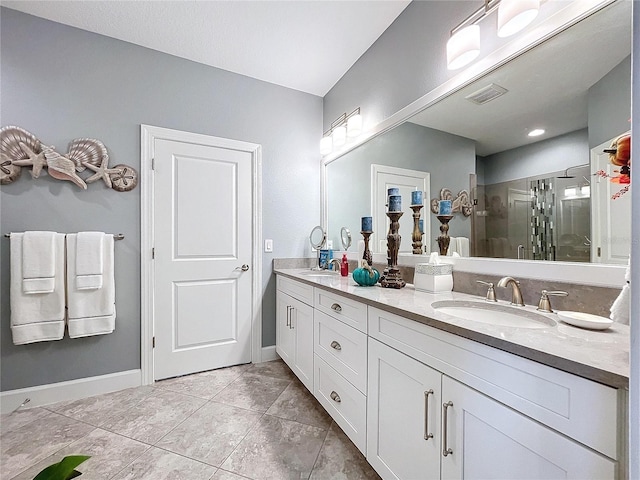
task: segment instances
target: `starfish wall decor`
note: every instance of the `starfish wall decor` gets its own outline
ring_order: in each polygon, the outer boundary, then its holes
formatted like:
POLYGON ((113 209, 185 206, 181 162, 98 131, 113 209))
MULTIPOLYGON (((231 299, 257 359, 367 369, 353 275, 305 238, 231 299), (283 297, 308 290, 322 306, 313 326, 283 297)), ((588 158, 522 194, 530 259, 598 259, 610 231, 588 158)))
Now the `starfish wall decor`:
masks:
POLYGON ((106 186, 120 192, 130 191, 136 187, 138 182, 138 176, 136 170, 132 167, 122 164, 109 168, 109 157, 106 147, 99 140, 87 138, 76 139, 71 142, 67 154, 63 155, 55 151, 55 146, 45 146, 33 134, 22 128, 14 126, 5 126, 0 131, 0 184, 5 185, 16 181, 20 176, 21 168, 30 168, 31 177, 35 179, 39 178, 43 169, 47 169, 48 175, 55 179, 69 181, 83 189, 87 189, 87 185, 102 179, 106 186), (94 174, 84 179, 77 174, 88 168, 94 174))

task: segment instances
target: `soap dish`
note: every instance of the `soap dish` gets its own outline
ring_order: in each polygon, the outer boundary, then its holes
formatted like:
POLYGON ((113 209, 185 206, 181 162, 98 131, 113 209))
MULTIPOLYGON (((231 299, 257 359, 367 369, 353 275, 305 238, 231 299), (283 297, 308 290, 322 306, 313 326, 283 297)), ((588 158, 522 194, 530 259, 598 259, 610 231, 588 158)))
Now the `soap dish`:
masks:
POLYGON ((614 323, 611 319, 591 314, 571 311, 557 311, 558 318, 564 322, 578 327, 595 330, 604 330, 609 328, 614 323))

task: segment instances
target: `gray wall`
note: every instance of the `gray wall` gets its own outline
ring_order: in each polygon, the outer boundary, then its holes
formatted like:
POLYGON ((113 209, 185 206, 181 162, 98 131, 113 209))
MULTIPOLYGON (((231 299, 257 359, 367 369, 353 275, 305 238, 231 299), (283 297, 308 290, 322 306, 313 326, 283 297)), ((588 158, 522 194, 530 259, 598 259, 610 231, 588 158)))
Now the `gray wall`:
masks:
POLYGON ((588 94, 588 110, 589 144, 590 149, 623 133, 630 130, 631 106, 629 100, 629 93, 631 89, 631 57, 627 57, 599 81, 590 88, 588 94))
POLYGON ((485 157, 482 162, 484 169, 484 184, 488 185, 565 170, 569 167, 589 163, 590 153, 588 145, 588 133, 587 128, 573 132, 485 157))
MULTIPOLYGON (((371 164, 377 164, 430 172, 431 197, 424 199, 425 207, 421 212, 422 218, 429 217, 431 226, 431 247, 437 249, 434 239, 440 234, 439 229, 440 224, 436 217, 428 211, 430 199, 439 196, 440 188, 449 188, 455 196, 462 189, 469 189, 469 174, 475 171, 475 143, 471 140, 408 122, 373 139, 330 164, 327 168, 329 227, 329 238, 334 239, 334 249, 340 245, 339 235, 341 226, 348 227, 354 236, 354 247, 360 238, 360 218, 371 213, 371 164)), ((470 237, 470 219, 458 214, 450 224, 450 235, 470 237)), ((403 199, 404 217, 400 220, 413 222, 409 207, 410 199, 403 199)), ((411 240, 402 238, 403 245, 410 245, 411 240)))
MULTIPOLYGON (((18 125, 30 131, 47 144, 64 153, 70 140, 81 137, 99 138, 108 147, 112 164, 125 163, 140 168, 140 123, 257 143, 263 146, 263 235, 274 240, 274 254, 263 254, 263 346, 275 345, 275 285, 271 265, 272 257, 309 257, 306 237, 313 226, 319 223, 319 165, 318 140, 322 134, 322 98, 273 85, 3 8, 1 12, 1 125, 18 125), (286 204, 286 214, 279 208, 286 204)), ((118 314, 115 332, 111 335, 20 346, 13 346, 9 326, 9 241, 0 241, 1 269, 1 387, 2 391, 140 368, 140 189, 120 194, 97 182, 84 191, 69 182, 55 181, 44 174, 34 181, 26 170, 17 182, 1 187, 1 232, 44 229, 65 232, 96 230, 125 233, 127 239, 116 243, 116 294, 118 314)))

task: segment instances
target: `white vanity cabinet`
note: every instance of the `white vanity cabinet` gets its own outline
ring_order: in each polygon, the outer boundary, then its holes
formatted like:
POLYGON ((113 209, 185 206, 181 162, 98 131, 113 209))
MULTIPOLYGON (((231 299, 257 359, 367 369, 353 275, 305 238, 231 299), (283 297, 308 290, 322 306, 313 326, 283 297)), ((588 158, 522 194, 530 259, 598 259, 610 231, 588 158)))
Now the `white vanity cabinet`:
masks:
POLYGON ((361 452, 366 455, 367 407, 366 393, 367 389, 367 306, 361 303, 337 294, 316 288, 314 296, 314 354, 315 358, 314 395, 361 452))
POLYGON ((313 354, 313 287, 278 275, 277 280, 276 311, 276 351, 308 389, 313 392, 314 359, 313 354))
POLYGON ((384 479, 513 479, 616 479, 617 463, 603 456, 459 382, 376 340, 369 339, 368 439, 367 460, 384 479))
POLYGON ((485 344, 432 327, 418 321, 364 303, 326 287, 316 287, 278 275, 277 310, 277 351, 384 479, 414 480, 423 479, 626 479, 626 390, 613 388, 485 344))
POLYGON ((618 436, 618 390, 426 326, 369 306, 369 370, 367 459, 383 478, 412 480, 416 478, 538 479, 575 478, 613 479, 622 477, 617 459, 624 456, 618 436), (434 425, 426 428, 434 437, 425 440, 424 424, 434 425))
POLYGON ((368 408, 367 413, 367 460, 384 479, 440 479, 441 435, 441 373, 371 338, 369 342, 368 408))

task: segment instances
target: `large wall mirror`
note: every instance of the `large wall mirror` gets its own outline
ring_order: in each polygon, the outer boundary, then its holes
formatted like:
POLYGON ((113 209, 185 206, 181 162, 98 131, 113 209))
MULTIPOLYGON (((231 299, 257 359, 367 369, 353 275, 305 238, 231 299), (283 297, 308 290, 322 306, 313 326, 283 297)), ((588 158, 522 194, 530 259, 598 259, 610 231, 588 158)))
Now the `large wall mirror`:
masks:
MULTIPOLYGON (((376 136, 326 165, 326 209, 328 237, 338 246, 341 226, 359 233, 361 216, 372 215, 372 165, 427 172, 430 184, 430 198, 426 198, 423 213, 431 234, 424 241, 428 251, 436 251, 439 222, 429 211, 429 201, 445 187, 455 193, 466 189, 476 201, 470 218, 459 214, 449 223, 451 236, 470 238, 471 256, 517 259, 626 264, 630 250, 631 193, 612 199, 621 186, 593 174, 601 168, 613 170, 602 151, 612 140, 630 129, 631 66, 631 2, 617 1, 563 31, 470 84, 445 97, 391 130, 376 136), (531 137, 527 134, 536 127, 546 130, 542 136, 531 137)), ((381 239, 373 243, 374 252, 383 253, 382 239, 389 225, 377 225, 381 239)), ((412 221, 409 198, 403 200, 404 220, 407 229, 412 221)), ((412 238, 403 236, 403 250, 410 250, 412 238)))

